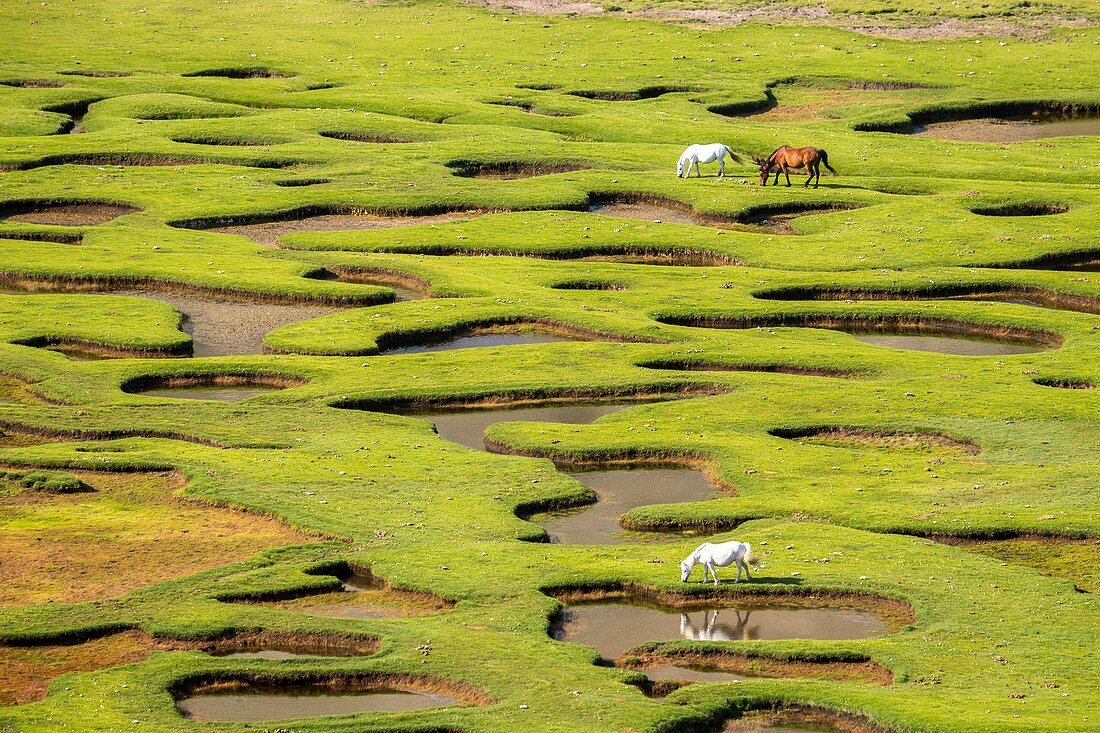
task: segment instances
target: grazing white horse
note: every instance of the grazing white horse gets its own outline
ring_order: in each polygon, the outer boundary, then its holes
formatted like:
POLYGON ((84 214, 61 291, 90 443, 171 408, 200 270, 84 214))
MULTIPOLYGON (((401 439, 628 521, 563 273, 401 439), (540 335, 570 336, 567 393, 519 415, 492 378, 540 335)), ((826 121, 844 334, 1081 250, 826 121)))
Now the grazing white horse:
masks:
POLYGON ((705 543, 696 548, 680 565, 682 572, 682 582, 687 582, 695 565, 704 564, 704 577, 702 581, 706 582, 708 569, 711 573, 715 585, 719 584, 715 571, 716 567, 725 567, 737 563, 737 575, 734 582, 738 582, 743 568, 748 580, 752 580, 748 565, 755 562, 749 544, 737 541, 731 541, 719 544, 705 543))
POLYGON ((677 167, 677 177, 689 177, 693 166, 698 178, 701 174, 698 166, 700 162, 704 163, 719 162, 719 168, 718 177, 724 177, 725 157, 728 154, 734 162, 743 163, 742 159, 727 146, 720 143, 715 143, 706 145, 694 144, 685 149, 679 159, 677 167))

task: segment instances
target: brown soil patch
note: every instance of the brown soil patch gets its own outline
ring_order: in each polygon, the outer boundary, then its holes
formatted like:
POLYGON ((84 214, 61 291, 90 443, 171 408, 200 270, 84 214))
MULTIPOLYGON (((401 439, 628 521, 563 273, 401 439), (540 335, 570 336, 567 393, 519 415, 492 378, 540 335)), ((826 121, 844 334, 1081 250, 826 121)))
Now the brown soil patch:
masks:
POLYGON ((48 687, 54 678, 67 673, 90 671, 143 661, 149 657, 156 646, 148 635, 138 631, 129 631, 78 644, 50 645, 23 647, 0 646, 0 706, 27 703, 44 698, 48 687))
POLYGON ((861 372, 849 370, 796 365, 776 364, 731 364, 716 362, 667 359, 636 364, 642 368, 664 370, 689 371, 736 371, 791 374, 805 376, 815 376, 835 378, 851 378, 859 376, 861 372))
POLYGON ((4 218, 8 221, 35 224, 71 226, 92 226, 104 224, 119 217, 139 211, 136 207, 112 204, 94 203, 72 203, 68 204, 54 205, 45 204, 35 209, 12 214, 4 218))
POLYGON ((354 591, 340 591, 313 595, 285 601, 264 602, 260 605, 322 617, 362 619, 366 618, 409 617, 435 614, 453 607, 453 603, 432 595, 385 586, 354 591))
POLYGON ((992 284, 962 285, 949 284, 905 290, 887 290, 867 288, 844 288, 792 287, 752 292, 754 298, 767 300, 822 301, 842 300, 849 301, 937 300, 952 299, 1003 302, 1100 314, 1100 298, 1059 292, 1044 288, 992 284))
POLYGON ((184 389, 207 387, 268 387, 282 389, 305 385, 309 380, 278 375, 260 374, 226 375, 215 374, 205 375, 180 375, 175 375, 140 377, 129 380, 122 385, 121 390, 128 393, 138 393, 151 390, 184 389))
POLYGON ((463 0, 468 4, 504 11, 526 14, 563 14, 585 16, 609 15, 715 27, 730 27, 748 23, 818 25, 842 28, 867 35, 913 40, 1014 36, 1026 38, 1039 38, 1056 28, 1089 26, 1094 22, 1087 18, 1048 13, 1005 17, 973 19, 939 18, 898 13, 892 22, 885 21, 885 16, 836 13, 821 5, 801 6, 765 2, 755 7, 732 9, 706 8, 690 9, 682 8, 648 7, 624 13, 610 12, 602 5, 581 0, 463 0))
POLYGON ((306 217, 299 219, 227 226, 211 228, 210 231, 247 236, 263 246, 278 247, 278 241, 283 235, 306 232, 369 230, 418 225, 428 225, 469 219, 481 213, 476 211, 466 211, 424 216, 390 216, 366 214, 337 214, 306 217))
POLYGON ((198 650, 215 655, 261 650, 274 650, 322 656, 369 656, 378 652, 379 644, 376 638, 344 634, 265 631, 247 632, 211 640, 188 641, 171 639, 155 639, 141 630, 130 630, 76 643, 17 646, 0 646, 0 706, 26 703, 44 698, 50 682, 58 676, 69 673, 93 671, 147 660, 153 651, 198 650))
POLYGON ((447 163, 447 167, 451 169, 453 175, 460 177, 488 179, 493 180, 513 180, 583 170, 591 167, 583 163, 541 163, 522 161, 483 162, 466 160, 458 160, 447 163))
POLYGON ((303 654, 316 654, 320 656, 368 656, 378 652, 379 644, 377 638, 330 633, 262 631, 241 633, 208 641, 157 640, 156 647, 163 650, 183 649, 197 649, 213 655, 221 655, 259 650, 275 650, 303 654))
POLYGON ((424 675, 372 672, 347 672, 339 673, 303 671, 286 674, 266 674, 247 672, 206 674, 177 684, 170 692, 178 699, 188 696, 215 693, 262 691, 340 692, 405 691, 439 694, 448 696, 462 704, 486 705, 492 701, 481 690, 465 682, 424 675))
POLYGON ((891 316, 871 318, 804 313, 792 313, 769 316, 709 316, 689 315, 660 316, 655 319, 662 323, 699 328, 739 329, 756 328, 814 328, 845 332, 878 333, 904 335, 958 336, 1053 348, 1059 348, 1065 341, 1060 334, 1050 331, 996 324, 975 323, 948 318, 915 318, 891 316))
POLYGON ((253 66, 251 67, 235 67, 207 69, 180 74, 184 77, 219 77, 235 79, 278 78, 291 78, 297 74, 277 70, 262 66, 253 66))
POLYGON ((343 282, 373 285, 392 288, 395 292, 395 302, 423 299, 430 297, 429 291, 431 286, 430 282, 414 275, 398 271, 377 269, 372 270, 334 267, 326 268, 319 279, 333 279, 343 282))
POLYGON ((784 104, 782 90, 777 104, 754 114, 750 115, 754 121, 766 122, 773 121, 788 121, 812 119, 834 119, 835 116, 828 114, 831 109, 847 105, 864 104, 869 102, 897 104, 905 101, 897 96, 881 94, 868 95, 868 92, 879 91, 865 86, 859 86, 854 82, 850 89, 844 90, 813 87, 814 101, 801 104, 784 104))
POLYGON ((771 431, 772 435, 801 442, 841 447, 865 447, 894 450, 920 450, 947 449, 959 451, 969 455, 976 455, 982 451, 979 445, 940 434, 897 431, 883 431, 846 427, 827 427, 828 428, 780 429, 771 431))
POLYGON ((789 726, 794 730, 814 730, 831 731, 837 733, 890 733, 888 729, 873 724, 861 718, 825 710, 805 707, 792 707, 763 711, 749 712, 740 718, 727 724, 722 733, 756 733, 764 727, 776 727, 782 729, 789 726))
POLYGON ((1018 120, 1006 120, 994 118, 973 119, 928 123, 913 135, 920 137, 931 137, 939 139, 963 142, 1011 143, 1034 139, 1033 126, 1030 122, 1018 120))
POLYGON ((892 683, 893 677, 890 671, 870 660, 859 661, 779 659, 771 657, 719 651, 711 653, 686 652, 680 653, 672 649, 666 651, 658 647, 657 651, 645 651, 640 653, 626 652, 616 662, 616 666, 643 671, 650 668, 673 664, 706 671, 720 671, 757 677, 784 678, 802 677, 813 678, 823 677, 839 681, 868 683, 887 685, 892 683))
POLYGON ((185 482, 178 473, 110 473, 77 471, 72 473, 96 490, 92 493, 53 495, 26 492, 0 497, 3 519, 0 523, 0 555, 6 559, 0 567, 0 606, 53 602, 77 602, 117 596, 141 587, 246 559, 265 549, 308 543, 316 539, 266 516, 238 510, 213 507, 175 495, 185 482))

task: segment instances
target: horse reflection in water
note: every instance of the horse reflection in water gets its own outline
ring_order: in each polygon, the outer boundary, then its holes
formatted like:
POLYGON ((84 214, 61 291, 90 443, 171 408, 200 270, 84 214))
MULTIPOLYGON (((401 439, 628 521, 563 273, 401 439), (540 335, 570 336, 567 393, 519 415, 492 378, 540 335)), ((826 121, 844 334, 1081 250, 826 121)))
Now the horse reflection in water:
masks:
POLYGON ((698 641, 729 641, 740 640, 747 641, 757 638, 758 627, 748 625, 752 612, 737 610, 728 611, 723 624, 718 624, 719 610, 707 610, 702 612, 702 623, 698 626, 689 614, 681 613, 680 618, 680 633, 683 638, 698 641), (732 619, 728 618, 732 613, 732 619))

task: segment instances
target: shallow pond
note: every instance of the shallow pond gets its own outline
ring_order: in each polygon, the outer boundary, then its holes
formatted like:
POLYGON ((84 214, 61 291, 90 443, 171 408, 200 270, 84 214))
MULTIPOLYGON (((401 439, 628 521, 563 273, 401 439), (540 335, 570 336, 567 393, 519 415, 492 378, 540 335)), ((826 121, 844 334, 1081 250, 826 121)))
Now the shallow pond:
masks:
POLYGON ((515 333, 505 333, 463 336, 442 342, 398 347, 383 350, 385 354, 398 354, 421 353, 447 351, 459 349, 539 344, 584 341, 585 339, 564 336, 533 331, 515 333))
POLYGON ((599 501, 594 504, 562 511, 533 515, 529 519, 545 528, 554 542, 574 544, 611 544, 667 538, 669 533, 631 532, 620 527, 618 520, 620 515, 636 507, 654 504, 701 501, 718 497, 719 492, 700 471, 690 469, 656 468, 595 471, 570 474, 599 495, 599 501))
MULTIPOLYGON (((551 632, 554 638, 594 647, 605 659, 613 660, 627 650, 646 642, 685 639, 701 641, 727 641, 789 639, 825 639, 830 640, 861 639, 884 634, 889 630, 884 621, 871 613, 841 609, 732 607, 715 600, 709 607, 684 609, 642 606, 625 603, 597 603, 567 606, 551 632)), ((732 578, 735 571, 727 568, 726 576, 732 578)))
POLYGON ((454 699, 443 695, 395 690, 385 690, 362 692, 335 692, 256 690, 257 691, 198 694, 178 700, 177 706, 186 717, 200 721, 255 722, 321 716, 344 715, 366 712, 396 712, 445 707, 457 704, 454 699))
POLYGON ((875 332, 849 332, 859 342, 896 349, 920 351, 944 354, 970 356, 998 356, 1042 352, 1050 347, 1041 345, 937 335, 906 335, 875 332))
POLYGON ((563 423, 570 424, 582 424, 589 423, 605 415, 635 406, 638 402, 610 403, 568 404, 512 408, 424 411, 408 410, 396 411, 400 414, 418 417, 431 421, 442 438, 479 450, 485 450, 484 432, 492 424, 508 421, 563 423))
POLYGON ((436 215, 412 216, 393 216, 362 214, 338 214, 307 216, 302 218, 251 224, 244 224, 210 228, 208 231, 246 236, 261 245, 272 247, 276 247, 280 238, 288 234, 310 232, 370 230, 451 222, 468 219, 476 215, 476 212, 457 212, 436 215))
POLYGON ((1038 115, 1017 118, 986 118, 932 123, 914 128, 914 135, 950 140, 973 142, 1012 142, 1070 136, 1100 136, 1100 117, 1069 117, 1050 115, 1038 115))

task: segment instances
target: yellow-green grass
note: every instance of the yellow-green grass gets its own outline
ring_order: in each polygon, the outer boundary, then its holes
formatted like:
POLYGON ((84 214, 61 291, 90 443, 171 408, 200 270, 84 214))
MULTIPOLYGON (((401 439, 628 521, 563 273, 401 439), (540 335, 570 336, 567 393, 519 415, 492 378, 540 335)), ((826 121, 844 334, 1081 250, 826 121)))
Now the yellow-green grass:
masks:
MULTIPOLYGON (((828 27, 754 24, 714 30, 630 18, 510 15, 451 4, 307 1, 294 5, 96 3, 84 9, 16 2, 0 10, 0 248, 0 387, 0 463, 17 470, 112 471, 111 485, 140 484, 140 512, 95 494, 34 494, 35 525, 55 540, 18 545, 32 568, 59 561, 49 549, 82 526, 141 521, 142 532, 203 532, 187 512, 224 513, 266 525, 276 519, 322 541, 245 556, 205 548, 171 558, 200 571, 126 573, 114 591, 27 585, 25 602, 0 608, 0 636, 16 663, 75 673, 56 680, 43 701, 0 708, 0 730, 193 730, 170 698, 196 680, 252 673, 275 680, 348 674, 424 675, 481 689, 490 705, 287 723, 295 731, 705 731, 742 711, 781 705, 821 707, 898 731, 1091 731, 1100 712, 1092 644, 1098 623, 1091 575, 1100 448, 1097 430, 1100 274, 1053 268, 1094 259, 1099 184, 1096 137, 976 145, 884 132, 930 116, 1013 109, 1097 111, 1095 27, 1054 28, 1043 38, 886 39, 828 27), (622 519, 631 528, 690 528, 751 542, 763 559, 757 582, 720 593, 882 597, 912 604, 916 622, 881 638, 856 641, 785 640, 702 645, 771 659, 874 662, 894 677, 891 685, 801 677, 686 687, 663 701, 644 697, 639 673, 597 666, 594 651, 548 638, 553 589, 709 590, 678 584, 678 562, 699 540, 607 547, 545 544, 545 532, 516 515, 590 501, 591 492, 545 459, 593 464, 680 460, 704 467, 732 491, 717 501, 640 507, 622 519), (264 355, 185 359, 190 347, 182 313, 157 300, 78 291, 137 287, 256 301, 341 303, 349 310, 269 332, 264 355), (587 425, 520 423, 489 428, 498 456, 443 441, 419 418, 384 413, 398 406, 654 396, 675 399, 636 406, 587 425), (758 155, 784 143, 822 146, 841 175, 813 189, 758 186, 755 167, 731 165, 727 178, 674 179, 674 161, 686 143, 715 141, 758 155), (379 638, 376 655, 277 662, 152 650, 152 646, 263 630, 291 636, 328 633, 379 638), (369 569, 409 597, 447 600, 369 620, 311 617, 305 594, 327 599, 347 563, 369 569), (967 358, 861 344, 837 327, 928 329, 1036 341, 1045 351, 967 358), (273 248, 210 227, 329 214, 431 214, 474 210, 473 219, 358 231, 293 232, 273 248), (385 347, 491 327, 536 326, 592 340, 394 356, 385 347), (232 405, 140 395, 140 384, 254 379, 288 387, 232 405), (101 225, 30 224, 5 217, 41 203, 123 203, 137 210, 101 225), (696 220, 697 225, 589 214, 591 203, 644 202, 696 220), (430 299, 393 304, 389 287, 325 279, 325 273, 383 273, 390 283, 425 283, 430 299), (789 235, 743 225, 755 215, 800 207, 838 208, 793 219, 789 235), (138 471, 178 471, 188 483, 163 495, 138 471), (563 171, 503 181, 468 176, 479 165, 523 172, 563 171), (582 259, 632 255, 683 258, 679 267, 582 259), (120 359, 82 360, 46 348, 75 346, 120 359), (1022 207, 1053 212, 1036 216, 989 216, 1022 207), (84 132, 56 135, 78 116, 84 132)), ((885 25, 958 17, 1030 22, 1035 8, 920 5, 885 25)), ((28 520, 16 486, 5 489, 4 540, 17 544, 28 520)), ((830 13, 870 14, 889 4, 828 3, 830 13)), ((88 557, 126 552, 102 531, 88 557)), ((1059 11, 1085 16, 1094 9, 1067 3, 1059 11)))

